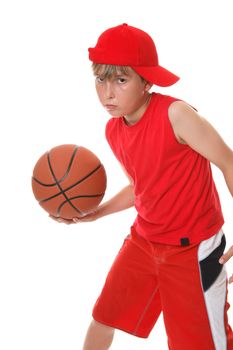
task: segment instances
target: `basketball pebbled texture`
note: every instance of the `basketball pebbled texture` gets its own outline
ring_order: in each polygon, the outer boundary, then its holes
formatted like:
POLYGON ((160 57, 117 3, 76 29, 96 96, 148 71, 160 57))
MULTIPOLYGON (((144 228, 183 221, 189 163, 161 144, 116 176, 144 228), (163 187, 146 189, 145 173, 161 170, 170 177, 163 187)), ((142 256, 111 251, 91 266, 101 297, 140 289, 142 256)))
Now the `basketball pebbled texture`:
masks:
POLYGON ((80 217, 94 210, 100 203, 105 193, 107 181, 105 169, 96 155, 84 147, 70 144, 55 147, 41 156, 34 167, 32 179, 32 189, 35 197, 43 209, 55 217, 60 217, 66 219, 71 219, 75 217, 80 217))

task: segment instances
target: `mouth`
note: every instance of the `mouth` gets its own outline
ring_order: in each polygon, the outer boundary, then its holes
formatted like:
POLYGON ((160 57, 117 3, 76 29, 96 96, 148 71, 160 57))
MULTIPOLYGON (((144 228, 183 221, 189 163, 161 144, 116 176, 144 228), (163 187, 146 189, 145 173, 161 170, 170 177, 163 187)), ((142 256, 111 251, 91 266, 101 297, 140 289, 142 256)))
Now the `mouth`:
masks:
POLYGON ((105 104, 105 109, 108 111, 112 111, 116 109, 118 107, 116 105, 108 104, 106 106, 105 104))

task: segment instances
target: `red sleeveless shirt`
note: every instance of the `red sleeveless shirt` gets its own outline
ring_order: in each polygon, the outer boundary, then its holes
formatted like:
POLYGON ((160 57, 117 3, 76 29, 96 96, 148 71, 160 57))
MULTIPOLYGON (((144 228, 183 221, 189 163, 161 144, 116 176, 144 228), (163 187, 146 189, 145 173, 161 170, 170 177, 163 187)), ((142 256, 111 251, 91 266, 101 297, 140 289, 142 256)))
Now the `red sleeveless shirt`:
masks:
POLYGON ((168 115, 169 105, 178 99, 172 97, 153 93, 150 103, 141 119, 134 125, 128 127, 123 117, 110 119, 106 126, 106 137, 112 150, 116 157, 125 168, 134 181, 135 205, 138 215, 133 225, 139 235, 152 242, 176 245, 183 245, 197 243, 210 237, 218 232, 224 222, 218 194, 213 179, 209 161, 188 146, 180 144, 175 137, 168 115))

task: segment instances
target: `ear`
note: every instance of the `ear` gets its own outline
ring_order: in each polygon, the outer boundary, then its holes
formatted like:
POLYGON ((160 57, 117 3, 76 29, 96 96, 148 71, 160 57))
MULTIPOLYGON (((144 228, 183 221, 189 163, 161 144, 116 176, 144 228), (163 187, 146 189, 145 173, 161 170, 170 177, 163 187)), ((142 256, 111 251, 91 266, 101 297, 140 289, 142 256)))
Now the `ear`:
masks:
POLYGON ((149 92, 149 91, 153 85, 152 83, 145 81, 145 87, 144 88, 145 92, 149 92))

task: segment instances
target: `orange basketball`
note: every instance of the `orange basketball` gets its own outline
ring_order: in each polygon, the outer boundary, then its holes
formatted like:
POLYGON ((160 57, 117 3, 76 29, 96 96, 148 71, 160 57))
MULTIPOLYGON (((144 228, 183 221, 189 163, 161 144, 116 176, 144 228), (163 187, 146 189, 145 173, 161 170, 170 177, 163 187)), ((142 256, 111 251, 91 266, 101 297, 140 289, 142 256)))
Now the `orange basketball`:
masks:
POLYGON ((56 217, 60 217, 66 219, 71 219, 75 217, 80 217, 94 210, 100 203, 105 193, 107 180, 105 170, 98 157, 89 150, 83 147, 71 144, 65 144, 53 148, 41 156, 35 165, 32 178, 32 189, 35 197, 43 209, 44 209, 50 214, 56 217))

